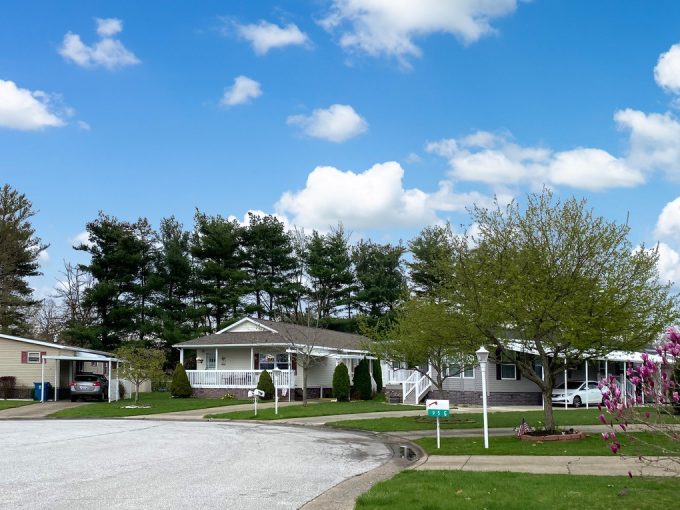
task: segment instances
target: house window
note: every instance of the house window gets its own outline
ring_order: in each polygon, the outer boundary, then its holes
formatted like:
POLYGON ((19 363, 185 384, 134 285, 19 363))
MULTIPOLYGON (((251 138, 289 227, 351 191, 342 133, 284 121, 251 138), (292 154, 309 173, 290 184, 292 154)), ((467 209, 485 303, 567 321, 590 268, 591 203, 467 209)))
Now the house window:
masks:
POLYGON ((452 364, 448 366, 448 371, 449 377, 458 378, 463 377, 461 378, 472 379, 475 377, 474 372, 474 365, 466 365, 452 364))
POLYGON ((516 366, 513 364, 502 363, 501 366, 501 380, 516 380, 516 366))
POLYGON ((27 363, 32 364, 39 364, 41 361, 41 357, 40 352, 28 352, 27 355, 27 363))
POLYGON ((475 375, 474 370, 474 366, 472 365, 467 365, 463 367, 462 374, 463 378, 470 379, 474 379, 475 375))
POLYGON ((259 359, 259 370, 271 370, 275 368, 282 370, 289 370, 288 357, 288 353, 280 353, 275 355, 271 354, 260 354, 259 359))

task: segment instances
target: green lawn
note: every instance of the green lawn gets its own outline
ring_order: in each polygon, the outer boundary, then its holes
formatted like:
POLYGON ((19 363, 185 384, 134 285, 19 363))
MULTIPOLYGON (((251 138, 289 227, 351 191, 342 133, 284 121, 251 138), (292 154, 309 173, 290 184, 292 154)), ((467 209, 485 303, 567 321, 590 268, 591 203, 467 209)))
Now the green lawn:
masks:
POLYGON ((168 392, 155 392, 153 393, 140 393, 139 404, 149 404, 151 408, 125 409, 124 406, 134 404, 133 400, 128 399, 110 403, 91 403, 57 412, 49 416, 59 418, 85 418, 134 416, 181 411, 247 403, 250 401, 197 398, 172 398, 168 392))
MULTIPOLYGON (((331 423, 329 426, 340 428, 348 428, 381 432, 393 431, 431 430, 435 428, 436 419, 425 416, 413 416, 397 418, 379 418, 368 420, 349 420, 331 423)), ((524 417, 533 428, 541 428, 543 423, 543 411, 511 411, 488 413, 489 428, 517 427, 524 417)), ((558 426, 579 425, 595 425, 599 423, 598 418, 600 412, 596 409, 563 409, 553 411, 558 426)), ((453 410, 449 418, 440 418, 441 429, 474 429, 483 427, 483 413, 457 413, 453 410)))
POLYGON ((446 471, 414 471, 408 470, 400 473, 390 480, 378 484, 365 494, 359 497, 355 509, 360 510, 387 509, 392 510, 494 510, 570 510, 576 508, 586 508, 590 510, 662 509, 677 508, 677 478, 587 476, 565 475, 532 475, 523 473, 446 471))
MULTIPOLYGON (((589 434, 583 440, 567 441, 523 441, 514 436, 493 436, 489 438, 489 450, 483 448, 483 438, 441 438, 441 449, 436 449, 436 438, 423 438, 415 441, 420 445, 431 455, 546 455, 559 456, 563 455, 596 456, 611 455, 607 444, 602 438, 600 434, 589 434)), ((623 447, 620 454, 631 456, 677 455, 677 443, 660 434, 642 433, 624 434, 619 435, 619 440, 623 447)))
POLYGON ((35 403, 33 401, 17 400, 0 400, 0 410, 8 409, 27 405, 35 403))
POLYGON ((258 409, 258 415, 255 417, 252 410, 224 413, 213 415, 209 417, 220 419, 236 419, 240 420, 247 419, 270 420, 294 418, 349 414, 359 413, 380 412, 407 410, 423 410, 423 406, 416 406, 389 404, 381 401, 374 401, 330 402, 323 402, 310 405, 305 407, 301 405, 280 407, 278 415, 274 415, 274 408, 264 409, 258 409))

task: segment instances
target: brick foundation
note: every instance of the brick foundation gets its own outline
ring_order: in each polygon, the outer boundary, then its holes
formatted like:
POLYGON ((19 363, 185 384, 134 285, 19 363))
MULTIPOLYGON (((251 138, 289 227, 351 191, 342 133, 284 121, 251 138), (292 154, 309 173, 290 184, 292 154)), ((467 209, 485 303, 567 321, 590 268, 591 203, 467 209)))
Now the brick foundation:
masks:
MULTIPOLYGON (((542 401, 542 397, 540 392, 493 392, 489 394, 487 401, 489 406, 536 405, 541 405, 542 401)), ((482 405, 482 393, 473 391, 445 391, 443 397, 439 392, 429 391, 427 398, 440 398, 444 397, 449 399, 452 405, 482 405)))
MULTIPOLYGON (((247 392, 251 390, 247 388, 194 388, 192 396, 202 398, 216 398, 214 399, 222 398, 226 393, 233 395, 235 399, 241 400, 245 400, 249 399, 247 392)), ((287 400, 288 397, 282 395, 282 390, 279 388, 279 400, 287 400)))
POLYGON ((389 403, 402 403, 403 397, 403 389, 401 385, 397 386, 395 385, 393 386, 386 386, 383 391, 385 395, 386 401, 389 403))

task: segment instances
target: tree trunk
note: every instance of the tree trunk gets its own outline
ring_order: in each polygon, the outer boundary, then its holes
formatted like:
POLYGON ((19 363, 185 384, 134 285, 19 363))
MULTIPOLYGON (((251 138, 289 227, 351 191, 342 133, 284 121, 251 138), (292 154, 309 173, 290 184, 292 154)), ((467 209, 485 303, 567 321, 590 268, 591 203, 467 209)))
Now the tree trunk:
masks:
POLYGON ((544 426, 547 432, 553 432, 556 430, 556 426, 554 418, 553 408, 552 401, 552 390, 548 388, 543 389, 544 407, 544 426))
POLYGON ((139 394, 139 388, 140 384, 141 383, 137 382, 135 384, 135 406, 138 402, 139 394))

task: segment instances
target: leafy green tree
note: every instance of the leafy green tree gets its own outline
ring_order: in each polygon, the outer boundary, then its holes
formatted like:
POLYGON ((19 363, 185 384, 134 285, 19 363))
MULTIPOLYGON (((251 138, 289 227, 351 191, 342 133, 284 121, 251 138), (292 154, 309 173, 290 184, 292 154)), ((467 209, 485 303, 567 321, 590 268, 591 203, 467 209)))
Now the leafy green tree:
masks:
POLYGON ((494 350, 514 361, 524 376, 540 388, 544 396, 546 429, 555 430, 551 396, 553 387, 565 368, 602 355, 612 350, 639 350, 652 343, 664 328, 678 318, 678 298, 670 293, 670 284, 660 283, 657 268, 658 250, 635 249, 627 237, 631 228, 594 215, 584 200, 569 199, 562 203, 548 190, 528 196, 526 208, 521 210, 517 202, 489 209, 474 207, 470 218, 479 225, 480 237, 475 246, 466 235, 460 238, 455 245, 455 276, 449 289, 447 300, 464 305, 464 311, 494 350))
POLYGON ((355 368, 353 378, 353 388, 361 400, 371 400, 373 393, 371 381, 370 367, 367 359, 363 358, 357 365, 355 368))
POLYGON ((190 384, 186 371, 182 363, 178 363, 173 373, 170 390, 172 396, 178 398, 186 398, 191 397, 193 391, 190 384))
POLYGON ((165 361, 165 355, 163 351, 158 349, 141 347, 132 343, 128 343, 118 348, 115 352, 117 356, 121 361, 119 365, 119 377, 131 381, 135 387, 135 403, 139 402, 139 388, 142 383, 146 381, 159 381, 163 376, 163 365, 165 361))
POLYGON ((40 275, 38 259, 41 253, 47 248, 35 234, 35 230, 31 224, 31 219, 35 214, 31 202, 22 194, 6 184, 0 190, 0 332, 18 335, 27 334, 30 328, 29 319, 31 308, 38 303, 33 297, 28 279, 40 275))
POLYGON ((274 399, 275 387, 271 376, 267 370, 263 370, 258 380, 257 389, 263 391, 265 394, 262 400, 270 400, 274 399))
POLYGON ((285 232, 283 223, 273 216, 260 216, 249 213, 249 224, 243 231, 243 268, 247 276, 245 283, 246 291, 253 296, 254 304, 248 311, 255 312, 260 319, 265 315, 270 319, 280 317, 284 310, 290 309, 295 303, 295 287, 294 272, 297 266, 293 253, 293 247, 290 235, 285 232))
POLYGON ((228 220, 218 215, 211 217, 197 211, 195 217, 195 229, 192 238, 191 253, 197 265, 198 289, 199 300, 205 307, 210 329, 217 329, 228 319, 237 317, 240 312, 245 291, 246 273, 242 270, 241 235, 241 228, 238 222, 228 220))
POLYGON ((402 245, 379 244, 362 240, 352 249, 352 259, 354 263, 358 287, 355 298, 361 312, 376 320, 393 313, 398 303, 405 298, 407 291, 405 276, 403 272, 401 258, 405 251, 402 245))
POLYGON ((318 319, 331 316, 343 306, 348 306, 354 282, 348 241, 343 229, 339 227, 324 235, 314 231, 307 242, 305 260, 309 286, 308 294, 318 319))
POLYGON ((338 402, 349 400, 351 387, 348 368, 344 363, 339 363, 334 370, 332 383, 333 385, 333 394, 338 402))

